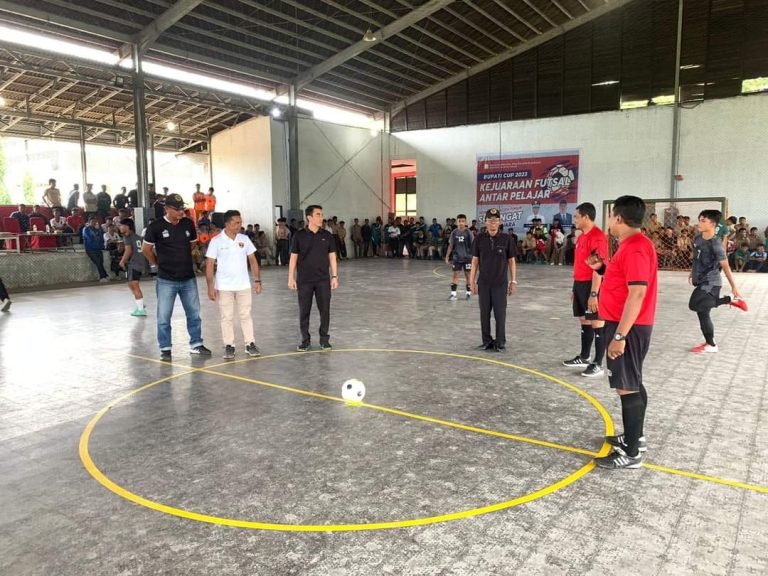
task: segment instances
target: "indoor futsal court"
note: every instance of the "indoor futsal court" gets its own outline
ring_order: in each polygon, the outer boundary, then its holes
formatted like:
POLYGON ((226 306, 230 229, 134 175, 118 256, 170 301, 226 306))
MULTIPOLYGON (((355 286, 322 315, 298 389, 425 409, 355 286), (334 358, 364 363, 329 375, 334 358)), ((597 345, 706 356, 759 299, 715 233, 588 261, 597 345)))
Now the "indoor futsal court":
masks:
MULTIPOLYGON (((766 468, 765 383, 768 377, 764 355, 751 353, 767 346, 763 322, 768 306, 765 278, 753 274, 742 283, 751 312, 716 311, 722 352, 709 356, 689 354, 693 315, 685 306, 689 290, 684 273, 661 273, 658 320, 645 374, 650 398, 646 428, 649 450, 641 470, 595 470, 591 462, 620 418, 618 401, 604 379, 584 379, 559 364, 574 348, 575 321, 570 315, 568 269, 530 266, 519 268, 520 291, 509 301, 507 353, 478 352, 477 301, 445 301, 447 266, 430 262, 378 260, 341 265, 341 285, 332 300, 332 352, 295 353, 296 296, 285 288, 285 269, 263 271, 264 292, 253 300, 259 358, 223 361, 215 306, 203 301, 203 333, 215 356, 208 359, 186 356, 183 340, 171 366, 157 361, 154 324, 125 316, 123 285, 20 294, 2 325, 2 373, 6 384, 2 390, 2 574, 764 574, 768 569, 765 552, 768 524, 768 472, 766 468), (367 391, 362 406, 341 401, 341 384, 350 377, 364 381, 367 391), (28 341, 35 340, 40 354, 28 354, 28 341)), ((178 309, 172 326, 178 340, 184 337, 184 317, 178 309)))

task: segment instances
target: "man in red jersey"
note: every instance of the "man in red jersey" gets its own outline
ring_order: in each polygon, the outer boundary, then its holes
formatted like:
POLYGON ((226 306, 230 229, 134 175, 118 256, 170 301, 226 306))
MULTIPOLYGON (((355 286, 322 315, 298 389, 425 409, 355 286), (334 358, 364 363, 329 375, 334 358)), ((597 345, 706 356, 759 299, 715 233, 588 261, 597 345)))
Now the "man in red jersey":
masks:
POLYGON ((576 241, 573 274, 574 280, 572 293, 573 315, 579 319, 581 326, 581 353, 570 360, 563 361, 563 366, 583 369, 582 377, 600 377, 603 373, 602 364, 606 345, 603 333, 604 322, 598 316, 598 299, 602 277, 586 264, 590 256, 595 254, 603 260, 607 259, 608 246, 606 236, 600 228, 595 225, 596 209, 592 203, 583 203, 576 207, 574 225, 583 232, 576 241), (595 345, 595 355, 591 362, 589 358, 593 340, 595 345))
POLYGON ((646 209, 643 200, 634 196, 622 196, 615 201, 608 223, 609 232, 619 240, 619 248, 608 264, 597 254, 590 256, 589 265, 603 277, 599 309, 600 316, 605 322, 604 335, 609 344, 607 348, 607 367, 610 385, 620 395, 624 434, 606 437, 606 442, 614 446, 614 451, 607 456, 595 459, 596 466, 612 469, 626 469, 639 468, 642 464, 642 454, 647 450, 643 428, 648 395, 642 381, 643 362, 649 347, 655 317, 657 297, 657 256, 653 242, 640 232, 646 209))

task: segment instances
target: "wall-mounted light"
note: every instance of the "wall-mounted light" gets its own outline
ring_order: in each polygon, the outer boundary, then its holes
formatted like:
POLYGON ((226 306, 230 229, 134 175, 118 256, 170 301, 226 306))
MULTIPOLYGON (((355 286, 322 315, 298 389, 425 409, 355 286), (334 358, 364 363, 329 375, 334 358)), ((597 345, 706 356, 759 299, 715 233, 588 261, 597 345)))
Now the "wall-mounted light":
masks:
POLYGON ((271 110, 271 114, 273 118, 278 119, 282 116, 282 110, 278 107, 273 107, 271 110))

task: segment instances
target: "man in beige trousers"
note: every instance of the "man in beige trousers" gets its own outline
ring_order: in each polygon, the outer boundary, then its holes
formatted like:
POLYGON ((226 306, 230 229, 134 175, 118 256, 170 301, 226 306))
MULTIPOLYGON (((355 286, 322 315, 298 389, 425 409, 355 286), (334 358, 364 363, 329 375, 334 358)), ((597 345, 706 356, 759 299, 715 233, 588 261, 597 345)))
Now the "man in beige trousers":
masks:
POLYGON ((229 360, 235 356, 234 314, 236 304, 244 339, 246 353, 250 356, 259 356, 260 352, 255 343, 251 307, 252 303, 251 286, 257 294, 261 294, 260 270, 255 256, 256 250, 250 239, 245 235, 239 233, 242 225, 242 219, 238 210, 228 210, 224 216, 224 232, 211 239, 206 252, 206 277, 210 301, 219 301, 222 335, 225 347, 224 358, 229 360), (254 277, 252 282, 249 276, 249 265, 254 277))

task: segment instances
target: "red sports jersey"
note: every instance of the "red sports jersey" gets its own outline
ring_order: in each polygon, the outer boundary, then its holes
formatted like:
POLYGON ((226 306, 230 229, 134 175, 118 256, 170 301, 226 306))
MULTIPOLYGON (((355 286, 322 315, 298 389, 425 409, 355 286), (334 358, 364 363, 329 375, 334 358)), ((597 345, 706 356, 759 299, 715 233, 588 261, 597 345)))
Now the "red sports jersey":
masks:
POLYGON ((582 234, 577 238, 574 256, 574 266, 573 275, 575 281, 590 281, 592 278, 593 270, 585 263, 594 250, 603 260, 607 260, 608 248, 607 238, 603 232, 599 227, 595 226, 588 233, 582 234))
POLYGON ((647 291, 638 316, 635 325, 654 325, 657 299, 657 255, 652 241, 642 234, 638 233, 622 241, 613 257, 607 264, 600 292, 599 307, 600 318, 613 322, 619 322, 621 318, 631 285, 647 285, 647 291))

